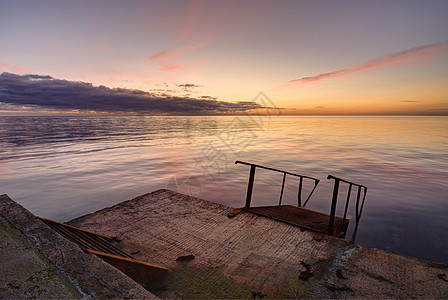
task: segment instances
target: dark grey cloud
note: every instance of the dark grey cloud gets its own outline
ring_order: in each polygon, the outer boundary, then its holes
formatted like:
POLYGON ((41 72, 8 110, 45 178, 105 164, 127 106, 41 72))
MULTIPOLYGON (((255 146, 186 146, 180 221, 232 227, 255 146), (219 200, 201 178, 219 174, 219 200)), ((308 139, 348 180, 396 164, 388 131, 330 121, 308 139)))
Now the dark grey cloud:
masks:
MULTIPOLYGON (((44 75, 30 74, 25 74, 27 75, 23 75, 20 77, 32 80, 45 80, 43 79, 49 80, 54 79, 54 78, 48 75, 44 75)), ((15 74, 11 74, 9 75, 13 75, 15 74)))
POLYGON ((187 83, 183 84, 178 84, 179 87, 186 89, 190 89, 194 88, 203 87, 200 85, 198 85, 190 83, 187 83))
POLYGON ((127 113, 131 112, 153 114, 217 114, 242 112, 252 109, 262 108, 262 106, 254 102, 239 102, 233 103, 207 98, 200 98, 180 97, 168 95, 160 95, 138 90, 118 88, 110 88, 103 86, 94 86, 90 83, 56 79, 47 75, 19 75, 3 72, 0 76, 0 102, 21 106, 32 105, 37 105, 41 107, 65 110, 80 110, 119 113, 127 113))
POLYGON ((208 99, 215 100, 218 98, 207 95, 202 95, 204 96, 199 96, 199 98, 204 99, 208 99))

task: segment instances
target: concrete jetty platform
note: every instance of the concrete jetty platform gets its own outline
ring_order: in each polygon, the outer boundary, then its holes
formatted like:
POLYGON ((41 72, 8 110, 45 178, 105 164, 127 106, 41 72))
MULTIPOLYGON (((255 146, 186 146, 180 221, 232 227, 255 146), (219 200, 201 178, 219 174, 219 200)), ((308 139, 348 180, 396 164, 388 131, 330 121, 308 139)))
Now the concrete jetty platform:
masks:
POLYGON ((316 240, 312 231, 247 212, 243 212, 232 218, 227 217, 233 208, 167 190, 159 190, 70 221, 70 225, 117 238, 120 242, 117 246, 142 261, 162 265, 171 269, 165 277, 151 288, 151 292, 161 298, 359 298, 448 298, 448 266, 388 252, 354 245, 345 240, 328 236, 316 240))

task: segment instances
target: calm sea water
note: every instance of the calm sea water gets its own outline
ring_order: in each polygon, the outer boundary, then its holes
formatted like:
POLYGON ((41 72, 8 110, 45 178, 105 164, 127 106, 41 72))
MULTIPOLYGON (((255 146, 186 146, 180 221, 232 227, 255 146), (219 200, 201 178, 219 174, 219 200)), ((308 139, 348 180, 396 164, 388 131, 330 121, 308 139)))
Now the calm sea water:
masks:
MULTIPOLYGON (((223 117, 0 117, 0 194, 5 193, 37 215, 60 221, 65 221, 160 188, 166 188, 235 207, 244 206, 249 166, 233 164, 237 159, 315 177, 322 180, 307 207, 329 213, 333 181, 325 179, 330 174, 368 186, 368 192, 355 243, 440 262, 448 263, 448 117, 291 117, 287 116, 243 117, 228 116, 223 117)), ((253 200, 254 205, 277 204, 281 186, 282 174, 257 169, 253 200)), ((284 203, 297 203, 297 182, 287 177, 284 199, 284 203)), ((345 190, 342 186, 338 212, 343 210, 345 190)), ((353 199, 349 211, 350 217, 354 217, 353 199)), ((346 238, 350 238, 354 227, 352 223, 346 238)), ((311 189, 310 183, 305 182, 305 193, 311 189)))

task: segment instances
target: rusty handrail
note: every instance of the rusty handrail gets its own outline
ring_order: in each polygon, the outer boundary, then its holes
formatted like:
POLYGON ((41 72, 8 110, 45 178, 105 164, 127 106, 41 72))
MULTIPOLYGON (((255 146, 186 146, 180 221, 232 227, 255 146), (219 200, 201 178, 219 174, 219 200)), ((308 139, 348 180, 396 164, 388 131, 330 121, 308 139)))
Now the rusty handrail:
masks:
POLYGON ((294 176, 299 177, 298 196, 298 206, 301 207, 302 205, 301 196, 302 198, 302 191, 303 179, 305 178, 309 179, 314 180, 314 186, 312 190, 308 196, 303 206, 305 206, 309 200, 311 196, 315 190, 320 181, 319 179, 308 176, 302 175, 297 174, 282 170, 272 168, 250 163, 237 160, 234 164, 243 164, 251 166, 250 171, 247 193, 246 198, 245 208, 249 208, 250 206, 252 194, 255 175, 255 171, 257 167, 264 169, 278 172, 283 173, 282 187, 281 189, 279 201, 279 206, 281 205, 283 194, 286 175, 290 175, 294 176))
POLYGON ((335 181, 334 183, 332 199, 330 216, 328 233, 331 235, 333 230, 337 201, 339 189, 340 182, 343 182, 349 185, 345 206, 343 221, 345 222, 351 194, 352 186, 357 186, 358 188, 357 192, 356 213, 356 227, 358 226, 364 205, 367 192, 367 187, 363 185, 352 182, 332 175, 328 175, 327 179, 334 179, 335 181), (360 200, 361 192, 361 188, 364 191, 362 200, 361 209, 359 209, 360 200))
POLYGON ((342 181, 346 183, 362 187, 366 189, 367 189, 367 187, 363 185, 354 183, 350 181, 331 175, 328 175, 327 179, 336 179, 340 181, 342 181))
POLYGON ((243 164, 265 169, 279 172, 288 174, 289 175, 306 178, 314 180, 319 182, 320 180, 309 176, 301 175, 293 173, 286 171, 268 167, 262 166, 257 164, 249 163, 237 160, 236 162, 235 160, 235 164, 243 164))

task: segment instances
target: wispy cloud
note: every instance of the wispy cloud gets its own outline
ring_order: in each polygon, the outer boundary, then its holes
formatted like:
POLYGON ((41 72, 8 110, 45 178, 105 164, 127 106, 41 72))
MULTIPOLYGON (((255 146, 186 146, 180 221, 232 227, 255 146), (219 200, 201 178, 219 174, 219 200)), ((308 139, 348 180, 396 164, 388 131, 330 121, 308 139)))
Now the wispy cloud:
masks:
POLYGON ((148 61, 155 61, 160 68, 160 69, 171 72, 175 72, 184 68, 182 65, 176 65, 171 62, 171 61, 174 57, 178 55, 179 50, 175 49, 176 50, 168 51, 163 51, 147 58, 148 61))
POLYGON ((28 70, 27 69, 18 67, 5 64, 1 63, 0 64, 0 68, 4 68, 10 71, 21 72, 21 73, 28 72, 28 70))
MULTIPOLYGON (((162 51, 147 58, 148 61, 155 61, 161 70, 171 72, 176 72, 180 70, 186 69, 187 62, 192 62, 190 57, 186 55, 193 52, 198 48, 209 44, 239 29, 242 21, 246 22, 248 16, 252 14, 256 6, 239 1, 222 1, 192 0, 181 10, 173 17, 174 34, 171 38, 172 45, 182 45, 180 46, 168 46, 162 51)), ((197 68, 198 62, 196 57, 195 67, 197 68)))
POLYGON ((282 87, 293 85, 321 81, 330 78, 347 76, 354 73, 363 71, 388 65, 390 65, 406 61, 412 61, 419 60, 435 56, 448 51, 448 41, 444 41, 442 42, 416 47, 402 51, 381 56, 370 60, 364 63, 354 67, 320 74, 314 76, 304 77, 290 81, 282 87))
POLYGON ((203 45, 202 43, 195 43, 197 44, 179 46, 171 50, 166 50, 158 53, 147 58, 148 61, 155 61, 160 68, 165 71, 174 72, 184 69, 184 66, 180 64, 176 64, 175 62, 178 58, 180 56, 186 53, 186 52, 194 50, 203 45))
POLYGON ((45 108, 53 108, 67 111, 74 110, 119 113, 164 114, 222 114, 243 112, 249 110, 262 108, 262 106, 254 102, 233 102, 218 101, 212 98, 194 98, 155 94, 139 90, 116 88, 110 88, 103 86, 94 86, 90 83, 56 79, 47 75, 19 75, 3 72, 0 76, 0 102, 14 105, 18 107, 36 105, 45 108))
POLYGON ((101 51, 106 54, 113 54, 114 51, 110 48, 109 44, 105 42, 100 42, 98 46, 101 51))
POLYGON ((229 0, 225 1, 191 0, 177 18, 178 33, 176 37, 177 42, 191 41, 196 42, 202 42, 220 39, 230 33, 233 34, 236 30, 240 30, 242 25, 248 22, 249 18, 255 18, 255 11, 260 11, 265 7, 264 3, 259 3, 255 5, 251 2, 229 0))
POLYGON ((207 5, 207 2, 203 0, 195 0, 190 2, 183 13, 183 17, 180 22, 181 28, 180 32, 178 36, 178 40, 182 41, 194 38, 196 38, 193 33, 195 27, 199 22, 202 16, 204 16, 205 9, 207 5))
MULTIPOLYGON (((174 46, 165 48, 166 50, 153 55, 147 58, 148 61, 155 61, 161 70, 173 72, 186 69, 186 64, 187 54, 194 51, 198 48, 209 44, 216 39, 238 30, 240 22, 246 19, 249 14, 254 10, 254 6, 249 4, 237 5, 242 3, 239 1, 223 1, 191 0, 174 18, 175 34, 172 38, 171 43, 175 45, 181 44, 182 46, 174 46)), ((195 66, 198 65, 196 60, 195 66)))

